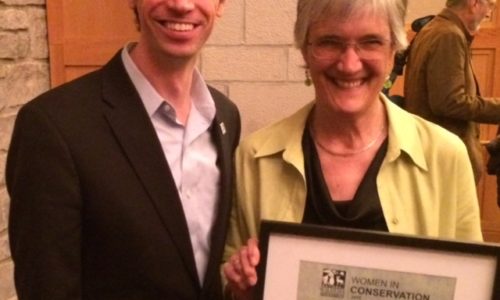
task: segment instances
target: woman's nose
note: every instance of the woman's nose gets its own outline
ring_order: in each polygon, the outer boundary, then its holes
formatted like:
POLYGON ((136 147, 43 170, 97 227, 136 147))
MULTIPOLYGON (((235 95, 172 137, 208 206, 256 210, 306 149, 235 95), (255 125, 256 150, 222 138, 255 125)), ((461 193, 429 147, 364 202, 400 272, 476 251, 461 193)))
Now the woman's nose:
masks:
POLYGON ((346 47, 342 53, 340 55, 336 64, 336 66, 340 71, 345 72, 355 72, 359 71, 362 67, 362 62, 360 57, 355 47, 346 47))

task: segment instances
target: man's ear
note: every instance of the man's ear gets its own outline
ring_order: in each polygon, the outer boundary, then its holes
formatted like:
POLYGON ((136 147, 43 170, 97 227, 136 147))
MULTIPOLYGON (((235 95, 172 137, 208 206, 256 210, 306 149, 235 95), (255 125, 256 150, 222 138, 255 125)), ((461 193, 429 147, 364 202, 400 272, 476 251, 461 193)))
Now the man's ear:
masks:
POLYGON ((135 9, 136 5, 136 1, 134 0, 127 0, 129 8, 134 9, 135 9))
POLYGON ((467 8, 468 6, 469 10, 473 10, 477 8, 477 7, 482 4, 481 3, 482 0, 467 0, 467 8))
POLYGON ((223 0, 219 0, 216 8, 216 13, 217 17, 221 17, 224 11, 225 3, 227 1, 223 0))

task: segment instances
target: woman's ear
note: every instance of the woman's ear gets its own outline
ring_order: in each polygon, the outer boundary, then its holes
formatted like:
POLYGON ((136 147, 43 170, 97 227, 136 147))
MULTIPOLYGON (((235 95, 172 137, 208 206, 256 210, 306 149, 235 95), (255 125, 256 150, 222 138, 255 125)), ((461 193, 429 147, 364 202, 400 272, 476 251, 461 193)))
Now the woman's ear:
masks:
POLYGON ((307 65, 307 59, 306 61, 307 53, 307 47, 302 47, 300 50, 301 53, 303 58, 307 65))

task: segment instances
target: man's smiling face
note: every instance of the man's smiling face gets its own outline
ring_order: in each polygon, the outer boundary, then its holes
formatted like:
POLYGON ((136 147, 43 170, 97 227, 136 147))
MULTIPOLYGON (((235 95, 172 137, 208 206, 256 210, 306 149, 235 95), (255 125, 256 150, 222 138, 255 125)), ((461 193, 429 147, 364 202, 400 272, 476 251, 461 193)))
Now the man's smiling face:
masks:
POLYGON ((130 7, 136 11, 140 30, 140 38, 139 43, 143 44, 150 54, 156 57, 189 58, 197 55, 210 35, 217 17, 221 15, 223 8, 224 0, 128 0, 130 7))

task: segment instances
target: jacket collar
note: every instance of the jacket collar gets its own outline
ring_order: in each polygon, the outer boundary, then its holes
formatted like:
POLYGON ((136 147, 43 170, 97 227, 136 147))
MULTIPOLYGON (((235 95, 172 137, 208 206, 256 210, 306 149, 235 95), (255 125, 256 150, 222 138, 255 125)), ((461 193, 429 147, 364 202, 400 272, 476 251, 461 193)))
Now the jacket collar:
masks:
POLYGON ((415 116, 405 111, 389 100, 385 96, 381 94, 381 98, 385 105, 388 117, 389 129, 389 143, 385 161, 390 163, 394 161, 404 154, 408 156, 412 160, 414 164, 426 171, 429 169, 425 157, 424 149, 422 147, 423 144, 418 131, 415 116))
POLYGON ((283 160, 291 164, 305 177, 303 152, 302 145, 302 138, 304 130, 306 126, 307 119, 314 105, 314 101, 309 103, 291 116, 273 125, 262 130, 262 135, 267 136, 256 150, 255 157, 263 157, 273 155, 282 152, 282 156, 283 160), (266 134, 268 130, 270 134, 266 134))
POLYGON ((470 46, 474 38, 474 37, 467 29, 464 23, 453 11, 448 8, 445 8, 439 13, 437 17, 446 19, 456 25, 463 33, 469 45, 470 46))

